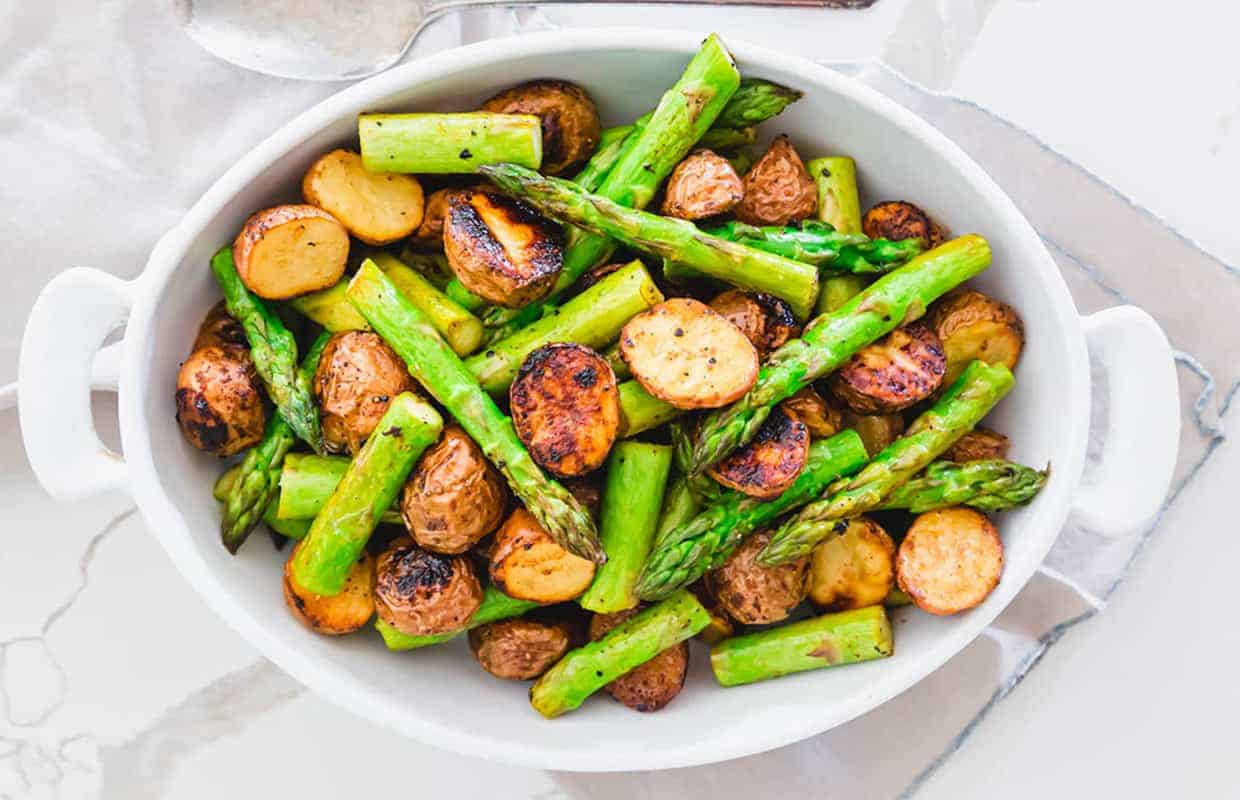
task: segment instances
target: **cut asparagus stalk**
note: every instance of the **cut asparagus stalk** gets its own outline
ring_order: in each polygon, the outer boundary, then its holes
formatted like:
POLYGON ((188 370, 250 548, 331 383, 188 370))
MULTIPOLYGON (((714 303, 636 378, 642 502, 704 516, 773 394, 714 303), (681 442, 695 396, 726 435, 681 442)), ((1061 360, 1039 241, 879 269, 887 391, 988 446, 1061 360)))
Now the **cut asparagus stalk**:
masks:
MULTIPOLYGON (((274 495, 268 504, 262 515, 262 522, 275 532, 290 539, 302 539, 307 533, 312 522, 308 519, 280 519, 277 515, 277 510, 281 494, 278 484, 274 495)), ((213 490, 213 497, 222 503, 226 500, 228 492, 240 473, 240 464, 223 473, 215 484, 213 490)))
MULTIPOLYGON (((842 156, 813 159, 807 165, 807 169, 815 181, 818 199, 818 218, 844 234, 862 234, 860 202, 856 178, 855 162, 850 158, 842 156)), ((849 274, 824 276, 818 302, 815 310, 817 314, 833 312, 854 296, 863 290, 868 281, 858 276, 849 274)))
POLYGON ((488 586, 484 591, 482 603, 470 618, 465 628, 448 633, 416 636, 402 632, 381 619, 377 619, 375 625, 389 650, 396 651, 405 651, 442 643, 482 625, 519 616, 539 606, 536 602, 511 598, 492 586, 488 586))
POLYGON ((372 172, 435 174, 471 173, 482 164, 506 162, 519 163, 535 169, 541 165, 542 151, 541 121, 538 116, 479 112, 455 113, 363 114, 358 117, 358 132, 364 168, 372 172))
POLYGON ((618 437, 628 438, 657 427, 677 417, 684 412, 649 394, 634 380, 622 382, 618 387, 621 411, 618 437))
POLYGON ((816 315, 830 314, 842 308, 846 303, 865 289, 869 280, 865 275, 843 274, 823 277, 818 301, 815 310, 816 315))
POLYGON ((634 130, 634 125, 606 129, 602 132, 599 144, 594 153, 581 172, 574 176, 573 181, 587 190, 593 192, 597 190, 622 154, 627 143, 627 139, 634 130))

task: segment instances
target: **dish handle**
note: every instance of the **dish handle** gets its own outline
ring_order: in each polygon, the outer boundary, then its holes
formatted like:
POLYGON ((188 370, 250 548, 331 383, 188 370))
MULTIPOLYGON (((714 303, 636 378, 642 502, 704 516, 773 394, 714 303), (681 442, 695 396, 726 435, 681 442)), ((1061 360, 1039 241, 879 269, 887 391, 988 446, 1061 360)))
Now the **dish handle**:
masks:
POLYGON ((1180 429, 1180 403, 1173 351, 1162 329, 1145 311, 1133 306, 1118 306, 1081 319, 1092 361, 1105 372, 1105 400, 1107 407, 1103 444, 1099 461, 1085 476, 1075 498, 1072 516, 1086 528, 1109 537, 1128 533, 1142 526, 1159 512, 1167 494, 1177 458, 1180 429))
POLYGON ((93 389, 117 391, 119 345, 101 348, 107 337, 126 323, 136 295, 136 282, 127 282, 99 270, 77 267, 59 274, 46 286, 35 301, 23 337, 19 361, 18 404, 23 440, 29 461, 38 480, 54 499, 64 502, 82 500, 110 490, 128 490, 128 472, 123 457, 104 446, 96 431, 92 417, 90 395, 93 389))

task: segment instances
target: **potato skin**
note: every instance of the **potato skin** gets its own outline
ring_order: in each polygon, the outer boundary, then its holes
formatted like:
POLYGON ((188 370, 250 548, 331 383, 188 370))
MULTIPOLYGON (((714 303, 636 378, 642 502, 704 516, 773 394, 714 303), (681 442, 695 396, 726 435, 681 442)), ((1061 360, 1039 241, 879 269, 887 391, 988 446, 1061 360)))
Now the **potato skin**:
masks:
POLYGON ((227 312, 225 302, 220 301, 210 309, 200 325, 197 335, 190 352, 211 346, 238 347, 249 351, 249 343, 242 325, 227 312))
POLYGON ((805 599, 808 588, 809 556, 775 567, 765 567, 757 562, 757 556, 770 541, 770 531, 759 531, 749 536, 721 567, 707 575, 707 583, 723 608, 733 619, 743 624, 766 624, 784 620, 805 599))
POLYGON ((490 554, 489 573, 492 584, 510 597, 544 603, 562 602, 576 598, 588 588, 595 574, 595 563, 568 552, 556 544, 528 511, 518 507, 496 533, 490 554))
POLYGON ((1003 544, 993 524, 986 516, 970 508, 953 507, 919 514, 901 543, 896 557, 897 585, 923 610, 936 615, 951 615, 974 607, 982 603, 998 584, 1003 570, 1003 544))
POLYGON ((379 335, 369 331, 344 331, 333 335, 325 347, 313 380, 313 390, 322 410, 322 426, 325 445, 329 451, 356 453, 371 433, 387 409, 391 397, 407 391, 417 391, 417 385, 404 363, 379 335))
POLYGON ((486 458, 476 443, 456 425, 445 430, 439 442, 422 454, 403 490, 401 512, 407 529, 418 546, 436 553, 451 555, 465 552, 498 527, 504 516, 508 498, 506 485, 502 477, 486 458))
POLYGON ((742 331, 758 351, 759 357, 763 358, 798 334, 798 327, 791 307, 783 300, 766 293, 730 289, 719 294, 710 301, 710 307, 742 331))
POLYGON ((424 211, 424 195, 420 182, 411 175, 369 172, 364 168, 360 154, 338 148, 322 156, 312 165, 303 178, 302 192, 306 202, 327 211, 343 224, 354 237, 369 245, 382 246, 393 243, 413 233, 420 225, 424 211))
POLYGON ((873 239, 882 238, 893 240, 901 240, 911 238, 920 238, 930 248, 936 247, 942 243, 946 237, 946 230, 934 223, 924 211, 914 204, 903 201, 889 201, 876 204, 865 213, 862 220, 862 228, 865 235, 873 239))
POLYGON ((444 556, 419 548, 409 537, 399 537, 377 559, 374 587, 375 605, 379 617, 402 632, 417 636, 450 632, 461 629, 482 603, 483 589, 476 575, 472 560, 467 556, 444 556))
POLYGON ((267 416, 262 385, 248 351, 236 346, 209 346, 194 351, 178 372, 176 395, 176 419, 186 440, 196 448, 223 457, 231 456, 256 444, 262 439, 267 416))
POLYGON ((760 499, 771 499, 778 496, 793 483, 807 462, 810 443, 809 429, 800 418, 792 414, 781 404, 773 410, 751 441, 710 468, 709 475, 720 484, 760 499))
POLYGON ((743 180, 744 197, 735 210, 736 217, 743 222, 756 225, 782 225, 812 217, 817 209, 817 192, 813 180, 787 136, 781 135, 774 140, 766 152, 746 173, 743 180))
POLYGON ((947 366, 947 360, 941 340, 928 325, 916 322, 895 330, 857 353, 830 378, 829 385, 833 395, 859 414, 893 413, 909 407, 932 395, 942 384, 947 366))
POLYGON ((903 416, 899 414, 862 415, 846 408, 843 412, 843 427, 855 430, 862 440, 868 455, 872 457, 897 439, 903 432, 906 426, 903 416))
POLYGON ((1025 337, 1023 322, 1015 310, 1010 306, 973 289, 962 287, 948 293, 930 308, 926 320, 942 341, 948 364, 945 382, 951 384, 970 361, 980 359, 989 363, 1002 363, 1010 369, 1015 369, 1022 351, 1025 337))
POLYGON ((346 228, 328 212, 309 204, 292 204, 261 210, 248 218, 233 244, 233 256, 238 275, 249 290, 266 299, 283 300, 332 286, 343 276, 348 259, 349 237, 346 228))
POLYGON ((785 410, 802 421, 813 438, 830 438, 845 428, 841 411, 827 402, 817 391, 810 387, 805 387, 789 398, 783 401, 782 405, 785 410))
POLYGON ((744 185, 729 161, 708 149, 701 149, 690 154, 676 166, 665 184, 661 211, 663 215, 692 221, 725 214, 737 206, 744 196, 744 185))
POLYGON ((329 596, 312 593, 296 585, 291 572, 292 559, 301 543, 297 542, 291 551, 285 566, 282 584, 286 604, 293 616, 309 629, 314 632, 326 635, 343 635, 358 630, 368 622, 374 614, 375 606, 372 585, 374 573, 374 558, 364 551, 358 561, 351 567, 342 591, 336 595, 329 596))
POLYGON ((1003 460, 1007 458, 1011 441, 1004 435, 985 427, 979 426, 961 436, 943 455, 943 459, 959 463, 980 460, 1003 460))
POLYGON ((570 648, 571 640, 567 625, 558 625, 523 619, 510 619, 481 626, 470 631, 468 637, 471 649, 483 670, 498 678, 512 680, 531 680, 540 676, 558 661, 570 648))
POLYGON ((812 554, 809 576, 809 599, 819 610, 833 612, 860 608, 881 603, 888 595, 894 584, 895 576, 894 564, 896 548, 891 538, 877 522, 867 516, 848 521, 847 529, 840 535, 829 538, 815 548, 812 554))
POLYGON ((495 190, 488 184, 475 184, 468 186, 449 186, 438 189, 427 195, 421 222, 409 239, 409 244, 416 250, 427 252, 442 251, 444 246, 444 226, 452 194, 469 190, 486 192, 495 190))
POLYGON ((540 117, 542 133, 542 173, 550 175, 563 175, 584 164, 597 148, 601 134, 601 123, 596 105, 583 89, 567 81, 551 79, 540 79, 527 82, 503 91, 483 103, 482 110, 499 113, 520 114, 532 114, 540 117))
MULTIPOLYGON (((627 707, 639 712, 653 712, 662 709, 676 697, 683 687, 687 673, 689 656, 688 642, 680 642, 611 682, 604 688, 612 697, 627 707)), ((594 642, 641 610, 636 608, 609 614, 597 614, 592 617, 589 627, 589 638, 594 642)))
POLYGON ((453 272, 467 289, 492 303, 511 308, 518 308, 540 299, 550 292, 563 265, 562 230, 524 203, 502 195, 467 189, 452 193, 448 199, 448 209, 443 231, 444 249, 453 272))

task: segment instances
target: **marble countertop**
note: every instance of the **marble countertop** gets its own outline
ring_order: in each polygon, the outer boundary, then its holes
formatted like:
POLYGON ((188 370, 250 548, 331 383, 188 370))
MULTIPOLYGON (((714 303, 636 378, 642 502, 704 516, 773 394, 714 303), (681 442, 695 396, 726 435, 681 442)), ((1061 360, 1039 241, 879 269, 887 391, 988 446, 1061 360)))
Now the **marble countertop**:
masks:
MULTIPOLYGON (((0 411, 0 483, 8 545, 0 559, 4 609, 0 614, 0 798, 121 798, 133 800, 295 796, 306 800, 397 791, 585 800, 672 795, 722 799, 761 796, 778 781, 782 792, 829 796, 834 762, 776 752, 717 767, 644 774, 590 776, 523 770, 443 752, 398 737, 315 698, 265 660, 213 615, 180 576, 123 496, 53 507, 25 465, 16 414, 0 411)), ((1229 721, 1240 700, 1232 666, 1240 655, 1240 637, 1231 621, 1231 555, 1240 556, 1229 493, 1240 470, 1240 450, 1221 434, 1233 419, 1234 365, 1201 400, 1213 410, 1201 456, 1181 469, 1170 504, 1101 614, 1046 637, 1013 689, 997 697, 909 792, 919 797, 1222 796, 1237 792, 1229 721)), ((1230 279, 1240 281, 1240 231, 1235 221, 1234 177, 1240 173, 1240 53, 1232 43, 1240 12, 1211 0, 1183 0, 1169 16, 1165 5, 1111 0, 883 0, 879 24, 836 38, 842 60, 878 59, 927 87, 963 99, 1021 127, 1217 258, 1230 279), (934 23, 946 12, 975 22, 945 32, 934 23)), ((106 114, 81 93, 106 56, 107 36, 141 44, 150 21, 140 3, 79 3, 54 15, 29 5, 0 7, 0 98, 24 98, 37 86, 54 86, 67 114, 106 114), (62 44, 60 59, 26 58, 12 31, 62 44), (63 16, 95 14, 94 45, 67 35, 63 16)), ((59 236, 28 244, 52 266, 24 271, 11 261, 10 313, 0 325, 0 382, 11 378, 21 323, 37 289, 57 267, 92 262, 121 274, 134 274, 153 239, 177 217, 131 221, 124 241, 90 243, 59 236)), ((36 212, 65 227, 76 214, 50 186, 73 176, 13 163, 12 179, 0 184, 0 223, 36 212)), ((268 120, 227 134, 241 138, 237 152, 331 89, 293 86, 268 120)), ((167 76, 168 120, 117 120, 115 134, 157 144, 177 113, 193 113, 167 76)), ((1175 328, 1228 343, 1233 363, 1240 352, 1240 323, 1225 317, 1219 330, 1193 331, 1194 310, 1186 300, 1175 328)), ((159 174, 195 154, 156 149, 157 169, 117 188, 122 192, 158 191, 159 174)), ((115 439, 112 397, 100 396, 96 413, 104 437, 115 439)), ((1133 260, 1106 266, 1119 271, 1174 270, 1183 265, 1133 260)), ((175 3, 157 7, 167 30, 179 30, 175 3)), ((117 143, 99 142, 92 155, 105 169, 117 143)), ((621 11, 608 8, 592 24, 626 22, 621 11)), ((190 186, 175 201, 189 204, 204 186, 190 186)), ((1104 288, 1107 278, 1081 266, 1082 275, 1104 288)), ((981 639, 953 662, 978 657, 981 639)), ((814 37, 801 29, 795 46, 809 47, 814 37)), ((206 164, 207 182, 228 164, 206 164)), ((8 113, 0 101, 0 132, 8 113)))

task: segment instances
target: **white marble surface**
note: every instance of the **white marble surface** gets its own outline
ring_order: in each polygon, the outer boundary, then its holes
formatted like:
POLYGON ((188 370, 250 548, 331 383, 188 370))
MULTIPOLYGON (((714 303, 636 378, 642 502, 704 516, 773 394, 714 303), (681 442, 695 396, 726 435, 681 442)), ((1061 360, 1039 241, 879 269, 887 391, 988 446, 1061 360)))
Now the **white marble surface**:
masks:
MULTIPOLYGON (((685 796, 741 797, 781 777, 797 789, 831 797, 833 764, 802 760, 798 775, 773 775, 776 754, 747 760, 752 782, 723 786, 706 772, 672 776, 567 776, 502 767, 412 744, 323 703, 267 664, 212 615, 182 580, 120 496, 52 509, 25 467, 15 416, 0 412, 0 475, 9 545, 0 557, 0 646, 0 798, 168 798, 294 796, 311 800, 378 791, 496 793, 528 798, 652 796, 674 790, 685 796)), ((1240 164, 1240 53, 1230 43, 1240 14, 1210 0, 1163 4, 1105 0, 882 0, 889 6, 840 58, 880 57, 940 89, 987 107, 1030 131, 1231 264, 1240 264, 1233 191, 1240 164), (964 10, 977 19, 970 33, 931 47, 937 15, 964 10)), ((1104 613, 1070 630, 919 789, 920 797, 1235 795, 1229 718, 1240 708, 1240 692, 1230 674, 1240 648, 1232 617, 1231 557, 1240 556, 1228 490, 1240 470, 1240 453, 1224 440, 1183 488, 1104 613)), ((5 18, 30 20, 31 6, 0 8, 0 98, 22 96, 54 69, 86 82, 111 36, 141 41, 144 21, 117 2, 71 9, 100 15, 95 43, 81 42, 80 58, 29 64, 5 34, 5 18)), ((48 202, 58 194, 42 186, 73 177, 13 164, 13 179, 0 184, 0 210, 9 217, 39 213, 65 227, 80 210, 48 202)), ((159 191, 158 173, 193 159, 193 148, 171 149, 158 130, 135 130, 118 120, 115 141, 97 143, 101 170, 111 149, 137 136, 159 156, 158 169, 122 185, 126 192, 159 191)), ((100 242, 119 273, 132 275, 118 260, 142 253, 142 240, 173 220, 127 221, 128 247, 100 242)), ((284 107, 263 125, 234 131, 239 150, 325 90, 305 86, 288 91, 284 107)), ((9 320, 21 318, 45 271, 20 272, 13 263, 9 320)), ((41 247, 68 260, 89 259, 93 243, 70 240, 41 247)), ((151 100, 169 105, 168 126, 193 107, 169 85, 151 100)), ((73 96, 67 114, 107 114, 107 106, 73 96)), ((17 326, 5 326, 0 357, 13 353, 17 326)), ((1210 333, 1240 345, 1240 322, 1210 333)), ((1119 269, 1174 269, 1175 265, 1132 264, 1119 269)), ((103 399, 98 416, 106 432, 110 400, 103 399)), ((802 48, 814 39, 802 30, 793 39, 802 48)), ((12 375, 12 362, 1 361, 0 379, 12 375)), ((204 182, 224 167, 211 162, 204 182)), ((176 202, 192 202, 192 186, 176 202)))

